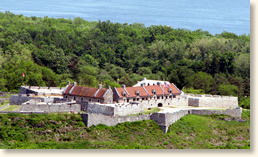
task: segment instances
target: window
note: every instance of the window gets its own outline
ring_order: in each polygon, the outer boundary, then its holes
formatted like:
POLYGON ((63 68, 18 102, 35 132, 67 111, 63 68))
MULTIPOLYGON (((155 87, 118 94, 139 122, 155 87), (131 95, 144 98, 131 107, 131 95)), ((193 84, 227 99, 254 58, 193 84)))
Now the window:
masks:
POLYGON ((168 91, 170 93, 172 93, 172 89, 170 87, 168 91))
POLYGON ((145 100, 143 96, 142 100, 145 100))
POLYGON ((81 101, 83 101, 83 98, 81 98, 81 101))
POLYGON ((166 99, 168 99, 168 96, 166 96, 166 99))
POLYGON ((89 98, 89 101, 91 101, 91 98, 89 98))
POLYGON ((139 101, 139 98, 137 98, 137 101, 139 101))
POLYGON ((150 97, 150 101, 152 98, 153 97, 150 97))
POLYGON ((126 93, 124 92, 123 91, 123 96, 126 97, 126 93))
POLYGON ((163 99, 164 99, 163 95, 162 98, 163 99))
POLYGON ((97 101, 98 102, 100 102, 99 98, 97 101))
POLYGON ((129 102, 129 99, 127 99, 127 102, 129 102))
POLYGON ((158 97, 157 95, 157 99, 160 99, 159 95, 158 97))
POLYGON ((65 98, 67 98, 67 95, 65 95, 65 98))
POLYGON ((170 103, 167 104, 170 105, 170 103))
POLYGON ((137 89, 136 94, 138 97, 140 94, 140 93, 137 89))
POLYGON ((76 100, 76 97, 74 97, 73 100, 76 100))
POLYGON ((137 99, 133 98, 133 102, 134 101, 137 99))
POLYGON ((156 91, 155 88, 152 92, 155 96, 156 92, 156 91))
POLYGON ((171 94, 169 97, 170 98, 172 98, 171 94))
POLYGON ((173 98, 176 98, 176 95, 173 95, 173 98))

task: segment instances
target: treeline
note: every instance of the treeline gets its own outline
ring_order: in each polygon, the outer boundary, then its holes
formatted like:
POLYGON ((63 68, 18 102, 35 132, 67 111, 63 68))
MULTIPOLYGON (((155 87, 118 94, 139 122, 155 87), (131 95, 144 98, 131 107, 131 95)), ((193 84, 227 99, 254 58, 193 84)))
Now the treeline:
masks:
POLYGON ((0 91, 17 91, 22 84, 42 86, 65 86, 67 81, 76 81, 78 84, 96 87, 100 82, 106 86, 119 87, 119 84, 125 84, 131 86, 144 77, 150 79, 167 80, 174 83, 182 90, 195 92, 226 95, 232 95, 241 97, 250 95, 250 35, 238 35, 229 32, 213 35, 206 31, 199 30, 193 31, 182 29, 176 29, 166 26, 154 26, 146 27, 142 24, 137 23, 131 24, 127 24, 113 23, 109 21, 90 22, 78 17, 73 19, 26 17, 22 15, 16 15, 9 12, 0 13, 0 91), (25 73, 25 78, 22 77, 22 73, 25 73))

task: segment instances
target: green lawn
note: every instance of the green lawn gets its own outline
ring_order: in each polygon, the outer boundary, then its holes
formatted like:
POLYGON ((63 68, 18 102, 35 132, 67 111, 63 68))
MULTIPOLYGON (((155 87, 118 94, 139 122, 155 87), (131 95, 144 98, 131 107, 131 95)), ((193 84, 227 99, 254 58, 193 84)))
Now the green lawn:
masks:
POLYGON ((21 107, 21 105, 11 105, 1 110, 2 111, 13 111, 21 107))
POLYGON ((220 115, 207 116, 191 115, 186 115, 169 127, 168 132, 164 133, 157 124, 152 120, 147 120, 121 123, 115 126, 98 125, 86 128, 80 115, 76 114, 18 114, 14 113, 6 114, 0 114, 0 149, 88 149, 161 149, 250 149, 250 110, 243 110, 242 117, 246 122, 228 121, 222 120, 220 115))

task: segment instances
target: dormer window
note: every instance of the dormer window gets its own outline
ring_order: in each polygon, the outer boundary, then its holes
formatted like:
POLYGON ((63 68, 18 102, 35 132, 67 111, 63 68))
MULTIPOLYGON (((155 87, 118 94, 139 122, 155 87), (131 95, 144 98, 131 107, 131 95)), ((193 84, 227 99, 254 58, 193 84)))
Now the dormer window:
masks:
POLYGON ((155 88, 152 92, 155 96, 156 92, 156 91, 155 88))
POLYGON ((139 97, 140 93, 137 89, 136 94, 137 97, 138 95, 139 97))
POLYGON ((125 98, 126 96, 126 92, 124 90, 123 95, 125 98))
POLYGON ((172 89, 170 87, 168 90, 169 93, 172 93, 172 89))

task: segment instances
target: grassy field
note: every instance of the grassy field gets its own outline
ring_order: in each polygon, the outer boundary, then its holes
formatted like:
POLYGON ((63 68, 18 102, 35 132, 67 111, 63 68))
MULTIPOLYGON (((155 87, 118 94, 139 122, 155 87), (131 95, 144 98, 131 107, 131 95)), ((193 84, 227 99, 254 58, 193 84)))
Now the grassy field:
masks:
POLYGON ((1 110, 2 111, 13 111, 21 107, 21 105, 11 105, 1 110))
POLYGON ((246 122, 229 121, 221 120, 228 116, 218 115, 208 116, 188 115, 182 118, 174 124, 170 126, 167 134, 164 133, 155 122, 151 120, 147 120, 135 122, 128 122, 116 125, 111 127, 103 125, 99 125, 86 128, 79 114, 35 114, 27 115, 10 113, 12 114, 0 114, 0 149, 84 149, 100 149, 98 148, 105 149, 250 149, 250 110, 243 110, 243 118, 246 122))

